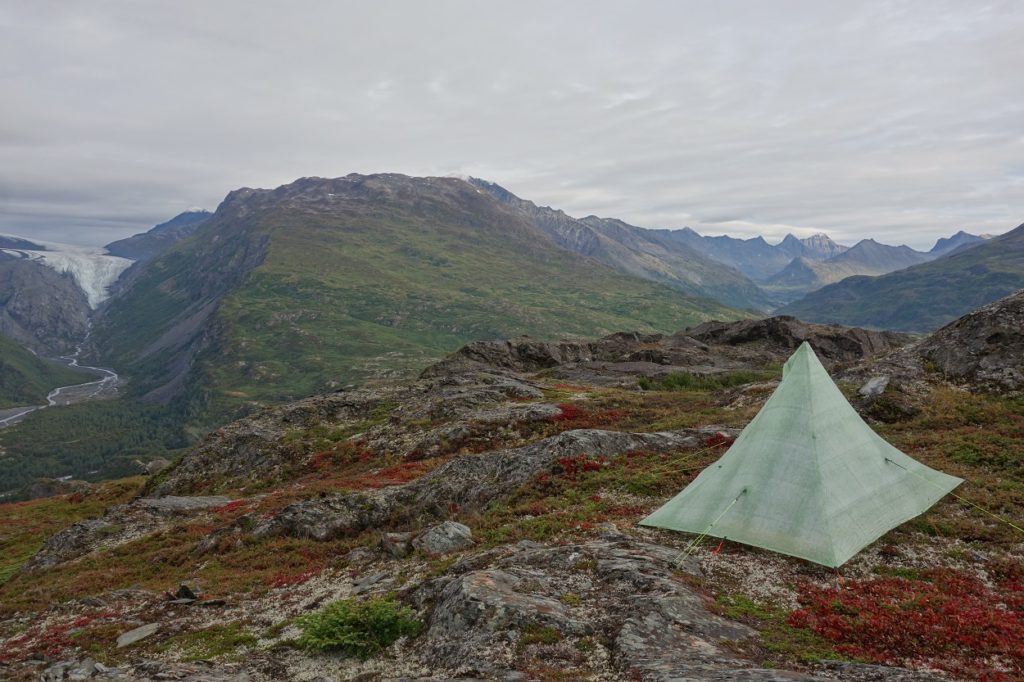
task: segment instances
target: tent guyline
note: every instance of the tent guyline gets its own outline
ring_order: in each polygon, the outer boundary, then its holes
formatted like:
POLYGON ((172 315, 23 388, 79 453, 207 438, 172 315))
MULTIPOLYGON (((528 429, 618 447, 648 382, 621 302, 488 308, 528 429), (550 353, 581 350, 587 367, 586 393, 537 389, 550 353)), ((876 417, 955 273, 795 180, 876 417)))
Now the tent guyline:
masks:
MULTIPOLYGON (((951 496, 961 502, 979 511, 1000 522, 1004 523, 1020 533, 1024 534, 1024 529, 1009 520, 994 513, 954 492, 949 492, 951 496)), ((907 469, 895 461, 886 458, 887 462, 895 465, 917 475, 916 472, 907 469)))
POLYGON ((686 559, 690 556, 709 534, 713 527, 739 500, 739 498, 747 492, 745 488, 736 497, 708 527, 707 529, 692 540, 684 549, 674 563, 675 567, 679 568, 686 559))
POLYGON ((808 343, 803 343, 785 363, 782 380, 767 402, 725 453, 668 502, 641 521, 641 525, 698 534, 684 552, 684 559, 709 535, 809 560, 835 569, 891 529, 923 513, 963 481, 923 465, 887 443, 862 420, 832 380, 808 343))

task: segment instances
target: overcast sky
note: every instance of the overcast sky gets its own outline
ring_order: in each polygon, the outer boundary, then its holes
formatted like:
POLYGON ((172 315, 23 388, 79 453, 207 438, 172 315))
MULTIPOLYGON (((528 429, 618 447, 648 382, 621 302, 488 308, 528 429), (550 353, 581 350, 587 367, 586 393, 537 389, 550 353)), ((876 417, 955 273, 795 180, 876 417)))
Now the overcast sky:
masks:
POLYGON ((1024 221, 1024 2, 821 2, 503 2, 209 2, 58 2, 0 1, 0 231, 95 245, 143 230, 195 204, 213 210, 228 191, 241 186, 272 187, 300 177, 389 171, 420 175, 470 174, 497 182, 525 198, 578 215, 598 214, 649 227, 692 227, 704 233, 780 238, 789 230, 800 236, 822 231, 847 244, 866 236, 923 248, 953 231, 1003 232, 1024 221))

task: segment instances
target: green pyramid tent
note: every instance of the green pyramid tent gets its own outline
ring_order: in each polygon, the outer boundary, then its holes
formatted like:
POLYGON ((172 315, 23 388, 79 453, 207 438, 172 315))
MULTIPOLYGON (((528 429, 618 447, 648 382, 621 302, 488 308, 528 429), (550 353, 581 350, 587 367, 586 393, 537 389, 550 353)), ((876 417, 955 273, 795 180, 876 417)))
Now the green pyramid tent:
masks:
POLYGON ((892 528, 922 513, 963 481, 927 467, 892 447, 863 422, 832 380, 806 341, 785 363, 782 382, 755 418, 747 426, 730 449, 675 497, 642 521, 642 525, 711 535, 837 567, 892 528))

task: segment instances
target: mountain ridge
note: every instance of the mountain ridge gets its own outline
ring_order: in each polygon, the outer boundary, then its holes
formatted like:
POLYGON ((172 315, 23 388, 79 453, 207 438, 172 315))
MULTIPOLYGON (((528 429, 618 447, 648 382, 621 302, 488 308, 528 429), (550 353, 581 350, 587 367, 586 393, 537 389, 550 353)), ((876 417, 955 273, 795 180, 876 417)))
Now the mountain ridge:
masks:
POLYGON ((1010 231, 982 243, 960 245, 942 257, 877 277, 861 276, 851 277, 809 293, 803 298, 781 308, 779 313, 795 315, 809 321, 837 323, 905 331, 926 331, 940 327, 969 311, 998 299, 1024 286, 1024 224, 1010 231))
POLYGON ((302 178, 274 189, 240 188, 229 193, 211 218, 161 256, 141 266, 133 285, 104 309, 90 342, 90 354, 130 376, 139 395, 165 404, 181 398, 221 414, 264 402, 298 397, 356 378, 406 371, 468 338, 505 336, 524 331, 541 336, 570 335, 631 326, 664 331, 716 315, 735 316, 739 314, 710 300, 685 296, 664 285, 631 276, 560 246, 528 220, 473 184, 453 178, 412 178, 398 174, 351 175, 340 178, 302 178))

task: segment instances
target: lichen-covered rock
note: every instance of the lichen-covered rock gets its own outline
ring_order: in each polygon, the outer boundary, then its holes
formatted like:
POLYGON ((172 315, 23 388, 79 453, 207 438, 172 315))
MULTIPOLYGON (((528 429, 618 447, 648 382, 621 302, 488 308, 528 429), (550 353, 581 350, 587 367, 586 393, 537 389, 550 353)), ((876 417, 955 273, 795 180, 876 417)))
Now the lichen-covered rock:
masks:
POLYGON ((265 410, 222 427, 207 436, 172 467, 159 473, 146 485, 147 496, 189 495, 241 488, 251 484, 303 475, 310 460, 318 448, 304 443, 301 436, 313 429, 321 433, 337 432, 375 454, 417 458, 437 455, 444 442, 488 441, 496 432, 525 422, 543 420, 558 412, 554 406, 522 404, 513 401, 542 399, 544 392, 527 380, 485 370, 471 375, 445 376, 399 385, 349 389, 265 410), (435 427, 424 424, 440 423, 435 427))
POLYGON ((947 379, 994 391, 1005 392, 1018 392, 1024 390, 1024 289, 978 309, 945 326, 923 341, 916 349, 920 356, 947 379))
POLYGON ((858 389, 858 394, 863 397, 868 398, 876 397, 884 392, 889 383, 890 378, 884 374, 879 376, 873 376, 858 389))
POLYGON ((125 504, 108 507, 101 518, 78 522, 47 539, 40 550, 22 567, 21 571, 34 571, 47 569, 102 549, 116 546, 167 526, 182 518, 205 512, 229 503, 231 498, 220 496, 186 497, 173 496, 160 498, 141 498, 125 504))
POLYGON ((380 548, 391 557, 396 558, 403 558, 409 555, 411 551, 411 544, 414 534, 409 532, 388 532, 381 535, 380 548))
POLYGON ((446 521, 430 528, 416 537, 412 542, 414 548, 428 555, 436 556, 461 551, 473 546, 474 542, 470 528, 460 523, 452 521, 446 521))
POLYGON ((415 517, 447 518, 452 509, 468 509, 479 508, 552 468, 561 457, 584 455, 614 457, 630 451, 645 450, 659 452, 677 448, 696 447, 703 437, 720 430, 714 427, 662 433, 630 433, 589 429, 568 431, 522 447, 457 457, 409 484, 363 493, 340 493, 289 505, 273 518, 262 521, 253 531, 257 537, 280 535, 327 540, 415 517))
POLYGON ((117 648, 123 648, 136 643, 156 633, 160 627, 159 623, 150 623, 138 627, 123 633, 118 636, 116 644, 117 648))

